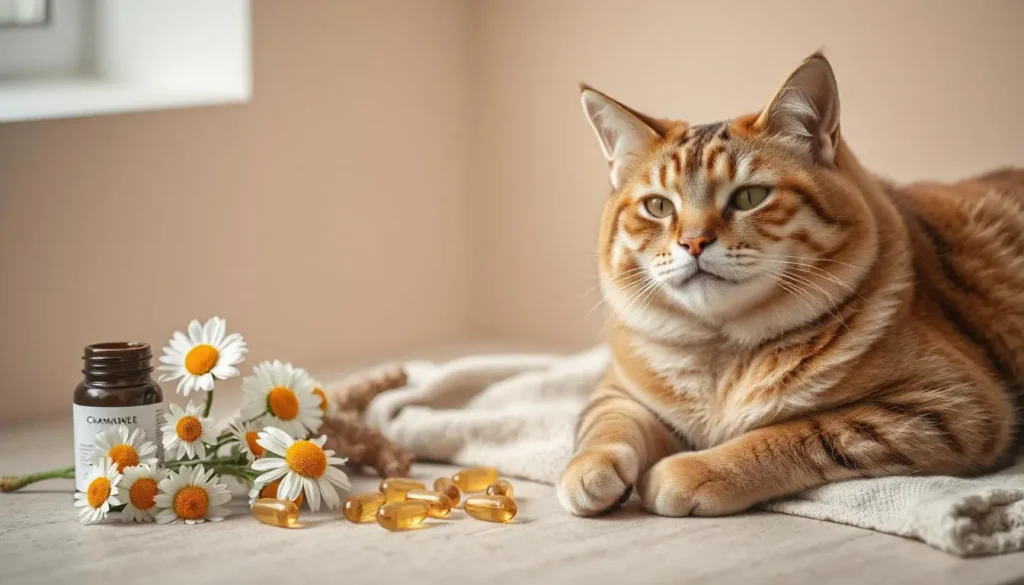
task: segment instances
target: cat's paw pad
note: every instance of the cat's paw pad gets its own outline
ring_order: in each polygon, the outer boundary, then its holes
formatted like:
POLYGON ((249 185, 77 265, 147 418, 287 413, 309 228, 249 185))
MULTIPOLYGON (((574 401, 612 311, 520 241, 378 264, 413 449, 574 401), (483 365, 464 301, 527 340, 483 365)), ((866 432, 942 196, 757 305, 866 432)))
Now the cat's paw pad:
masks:
POLYGON ((639 473, 639 460, 637 454, 631 447, 624 445, 607 445, 599 447, 586 449, 576 454, 567 466, 561 477, 557 489, 559 501, 566 510, 577 516, 591 516, 605 512, 617 506, 628 498, 639 473))

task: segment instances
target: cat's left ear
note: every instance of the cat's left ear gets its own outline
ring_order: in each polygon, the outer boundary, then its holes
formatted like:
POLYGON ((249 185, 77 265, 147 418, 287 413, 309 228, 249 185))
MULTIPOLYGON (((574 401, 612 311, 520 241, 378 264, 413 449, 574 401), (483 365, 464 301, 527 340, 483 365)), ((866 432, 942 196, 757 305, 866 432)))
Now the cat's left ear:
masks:
POLYGON ((764 109, 754 126, 778 136, 790 139, 804 145, 815 159, 833 166, 839 139, 840 113, 838 88, 831 65, 821 52, 817 52, 805 60, 789 77, 778 91, 768 107, 764 109))

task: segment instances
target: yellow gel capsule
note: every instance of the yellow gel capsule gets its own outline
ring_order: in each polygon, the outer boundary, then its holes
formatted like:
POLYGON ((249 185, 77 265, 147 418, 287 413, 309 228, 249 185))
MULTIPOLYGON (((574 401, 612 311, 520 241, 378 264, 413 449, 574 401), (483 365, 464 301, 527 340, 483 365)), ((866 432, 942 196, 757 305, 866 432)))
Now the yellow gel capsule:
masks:
POLYGON ((377 520, 379 525, 391 531, 398 531, 408 529, 417 525, 424 521, 429 513, 430 506, 424 502, 400 502, 386 504, 380 508, 377 514, 377 520))
POLYGON ((498 496, 505 496, 510 498, 514 498, 514 488, 507 480, 498 480, 489 486, 486 491, 487 495, 498 496))
POLYGON ((379 489, 380 493, 384 494, 388 503, 401 502, 405 500, 405 493, 412 490, 423 490, 427 487, 421 482, 406 478, 386 478, 380 482, 379 489))
POLYGON ((299 508, 294 502, 286 500, 266 498, 260 498, 255 501, 251 510, 251 514, 259 521, 266 524, 279 527, 291 528, 298 525, 299 513, 299 508))
POLYGON ((412 490, 406 493, 406 501, 412 502, 415 501, 428 503, 429 509, 429 516, 435 518, 445 518, 450 514, 451 508, 451 502, 447 495, 435 491, 423 490, 412 490))
POLYGON ((452 477, 453 482, 464 492, 481 492, 498 479, 498 473, 496 469, 491 467, 476 467, 472 468, 463 469, 455 473, 452 477))
POLYGON ((438 478, 433 485, 434 491, 442 493, 448 496, 452 507, 457 507, 461 499, 461 492, 451 479, 447 478, 438 478))
POLYGON ((513 518, 517 513, 517 506, 515 502, 512 498, 505 496, 498 496, 487 495, 483 496, 474 496, 467 498, 464 505, 466 513, 474 518, 485 521, 502 523, 507 522, 513 518))
POLYGON ((353 495, 344 502, 343 512, 344 516, 350 521, 354 523, 362 523, 374 521, 379 508, 385 503, 385 497, 382 493, 376 492, 364 492, 353 495))

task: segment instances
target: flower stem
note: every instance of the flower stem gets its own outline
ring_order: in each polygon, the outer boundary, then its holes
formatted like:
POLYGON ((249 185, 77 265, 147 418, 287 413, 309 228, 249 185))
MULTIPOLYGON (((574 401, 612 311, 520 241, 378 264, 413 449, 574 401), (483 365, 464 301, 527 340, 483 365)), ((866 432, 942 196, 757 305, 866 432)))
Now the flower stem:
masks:
POLYGON ((203 415, 204 418, 209 417, 212 406, 213 398, 213 390, 206 393, 204 410, 203 415))
POLYGON ((227 475, 235 477, 243 481, 247 486, 251 488, 257 475, 253 470, 244 465, 225 465, 221 466, 214 466, 216 473, 223 476, 227 475))
POLYGON ((178 460, 165 462, 164 465, 169 468, 176 468, 185 465, 202 465, 205 467, 214 467, 220 465, 245 465, 246 462, 241 457, 225 457, 221 458, 215 458, 199 460, 178 460))
POLYGON ((0 492, 13 492, 33 483, 50 479, 74 479, 75 475, 75 466, 71 466, 62 468, 20 476, 0 478, 0 492))

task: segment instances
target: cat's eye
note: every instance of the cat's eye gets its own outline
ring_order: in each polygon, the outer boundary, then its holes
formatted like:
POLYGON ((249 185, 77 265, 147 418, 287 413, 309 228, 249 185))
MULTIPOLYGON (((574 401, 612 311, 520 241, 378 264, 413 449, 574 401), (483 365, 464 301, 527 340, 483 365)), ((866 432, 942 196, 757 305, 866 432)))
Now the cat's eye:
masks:
POLYGON ((647 197, 642 203, 646 211, 656 218, 665 218, 671 215, 674 211, 674 205, 669 199, 659 196, 647 197))
POLYGON ((742 211, 753 209, 759 205, 769 196, 771 189, 766 187, 756 186, 745 187, 737 191, 733 196, 731 200, 731 205, 735 208, 742 211))

